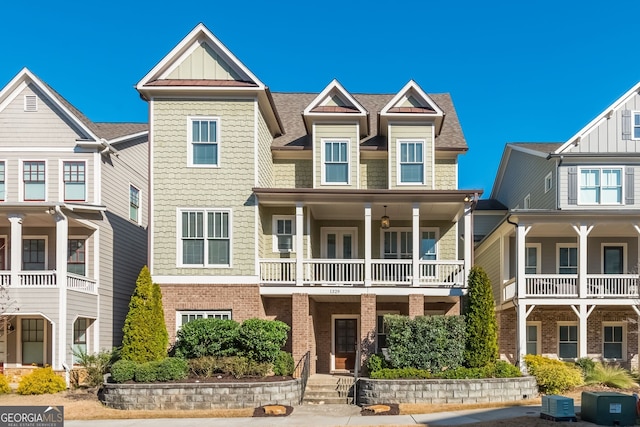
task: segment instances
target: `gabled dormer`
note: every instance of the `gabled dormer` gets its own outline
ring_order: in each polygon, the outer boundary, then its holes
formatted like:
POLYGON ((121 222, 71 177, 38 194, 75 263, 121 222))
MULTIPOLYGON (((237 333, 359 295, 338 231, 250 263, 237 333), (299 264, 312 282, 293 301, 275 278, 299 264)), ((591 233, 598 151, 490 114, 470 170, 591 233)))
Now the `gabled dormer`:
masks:
POLYGON ((369 133, 368 113, 365 108, 335 79, 304 109, 303 118, 306 129, 312 140, 313 160, 313 179, 315 188, 339 187, 344 188, 359 188, 360 139, 369 133))
POLYGON ((445 115, 442 109, 412 80, 407 83, 381 110, 379 120, 379 134, 387 137, 388 152, 389 188, 416 188, 435 189, 435 140, 442 130, 445 115))

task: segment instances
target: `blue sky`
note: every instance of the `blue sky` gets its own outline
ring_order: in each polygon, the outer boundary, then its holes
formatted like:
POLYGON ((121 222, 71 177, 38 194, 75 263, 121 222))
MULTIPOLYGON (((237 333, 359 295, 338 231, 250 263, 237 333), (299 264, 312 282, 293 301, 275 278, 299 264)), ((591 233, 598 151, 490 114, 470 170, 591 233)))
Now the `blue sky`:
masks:
POLYGON ((16 1, 3 3, 3 22, 0 28, 0 85, 4 85, 25 66, 57 90, 93 121, 147 121, 147 106, 138 96, 133 86, 196 25, 201 21, 273 91, 319 92, 335 77, 352 93, 395 93, 413 78, 427 93, 451 93, 470 149, 459 161, 459 188, 480 188, 488 197, 504 145, 508 142, 554 142, 568 139, 640 79, 640 57, 632 25, 640 12, 639 1, 623 0, 612 3, 596 1, 395 1, 325 0, 321 2, 262 1, 181 3, 157 1, 113 1, 81 3, 33 0, 26 5, 16 1))

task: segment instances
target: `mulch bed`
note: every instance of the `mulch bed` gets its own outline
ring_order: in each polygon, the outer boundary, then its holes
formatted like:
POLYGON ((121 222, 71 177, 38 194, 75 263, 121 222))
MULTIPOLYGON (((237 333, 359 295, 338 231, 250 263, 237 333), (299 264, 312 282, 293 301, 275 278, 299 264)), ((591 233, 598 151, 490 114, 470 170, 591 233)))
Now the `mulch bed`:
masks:
POLYGON ((279 406, 283 406, 286 410, 286 414, 276 415, 269 415, 265 413, 265 411, 264 407, 260 407, 256 408, 255 409, 252 416, 255 417, 282 417, 289 416, 293 411, 293 407, 289 406, 281 405, 279 406))
POLYGON ((376 413, 375 414, 373 410, 369 410, 365 408, 364 407, 361 411, 361 416, 365 416, 392 415, 400 415, 399 405, 397 404, 383 404, 390 407, 390 410, 388 411, 376 413))

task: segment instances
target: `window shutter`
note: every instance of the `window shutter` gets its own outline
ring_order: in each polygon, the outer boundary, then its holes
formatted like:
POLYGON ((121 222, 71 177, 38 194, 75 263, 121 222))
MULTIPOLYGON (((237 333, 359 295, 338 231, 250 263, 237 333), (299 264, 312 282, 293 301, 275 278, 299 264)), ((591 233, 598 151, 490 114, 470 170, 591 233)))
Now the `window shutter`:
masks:
POLYGON ((634 167, 626 167, 625 175, 626 179, 625 186, 625 205, 634 205, 634 167))
POLYGON ((568 168, 568 205, 577 205, 577 166, 572 166, 568 168))
POLYGON ((632 140, 632 116, 630 110, 622 110, 622 140, 632 140))

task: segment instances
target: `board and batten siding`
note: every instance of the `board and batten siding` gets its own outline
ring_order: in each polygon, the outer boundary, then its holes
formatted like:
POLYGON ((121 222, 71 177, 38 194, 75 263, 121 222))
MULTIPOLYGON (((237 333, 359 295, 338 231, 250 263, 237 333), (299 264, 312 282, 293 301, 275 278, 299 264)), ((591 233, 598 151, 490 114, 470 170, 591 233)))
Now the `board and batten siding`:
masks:
POLYGON ((504 175, 501 181, 501 186, 495 197, 510 209, 518 207, 523 210, 525 197, 530 194, 530 209, 555 209, 556 181, 555 172, 555 161, 547 159, 512 149, 504 175), (552 188, 545 193, 545 177, 552 172, 552 188))
POLYGON ((210 47, 206 44, 201 44, 186 58, 166 77, 169 79, 200 79, 223 80, 235 80, 239 81, 243 79, 210 47))
POLYGON ((501 240, 497 239, 475 256, 474 265, 481 267, 486 273, 491 283, 492 293, 497 306, 501 303, 502 297, 502 286, 501 263, 501 252, 500 248, 501 240))
POLYGON ((257 118, 258 116, 258 187, 265 188, 270 188, 274 187, 274 170, 271 149, 272 137, 270 133, 261 111, 258 111, 257 118))
POLYGON ((275 188, 313 188, 313 160, 309 159, 275 159, 273 164, 274 170, 274 184, 275 188))
POLYGON ((388 168, 386 159, 360 159, 360 188, 365 189, 388 189, 388 168))
POLYGON ((209 99, 205 100, 155 99, 154 104, 153 128, 154 224, 154 275, 184 275, 203 276, 222 275, 255 275, 255 201, 251 191, 254 186, 254 112, 255 104, 253 99, 209 99), (178 208, 231 209, 231 268, 177 267, 177 257, 180 238, 177 234, 178 208), (188 116, 214 116, 220 118, 219 167, 201 168, 187 167, 188 136, 187 132, 188 116))
POLYGON ((389 128, 389 147, 388 151, 389 179, 389 189, 410 189, 414 188, 421 189, 434 189, 433 177, 434 167, 434 157, 433 124, 418 125, 402 124, 392 124, 389 128), (424 142, 423 148, 424 164, 424 184, 399 184, 399 161, 398 156, 399 152, 399 148, 398 140, 419 140, 424 142))
POLYGON ((315 173, 315 188, 329 188, 352 189, 358 188, 359 142, 358 127, 356 123, 340 124, 333 124, 316 122, 313 127, 313 152, 315 165, 314 169, 315 173), (349 184, 335 184, 331 183, 325 184, 323 182, 324 170, 324 142, 333 141, 348 141, 349 184))

